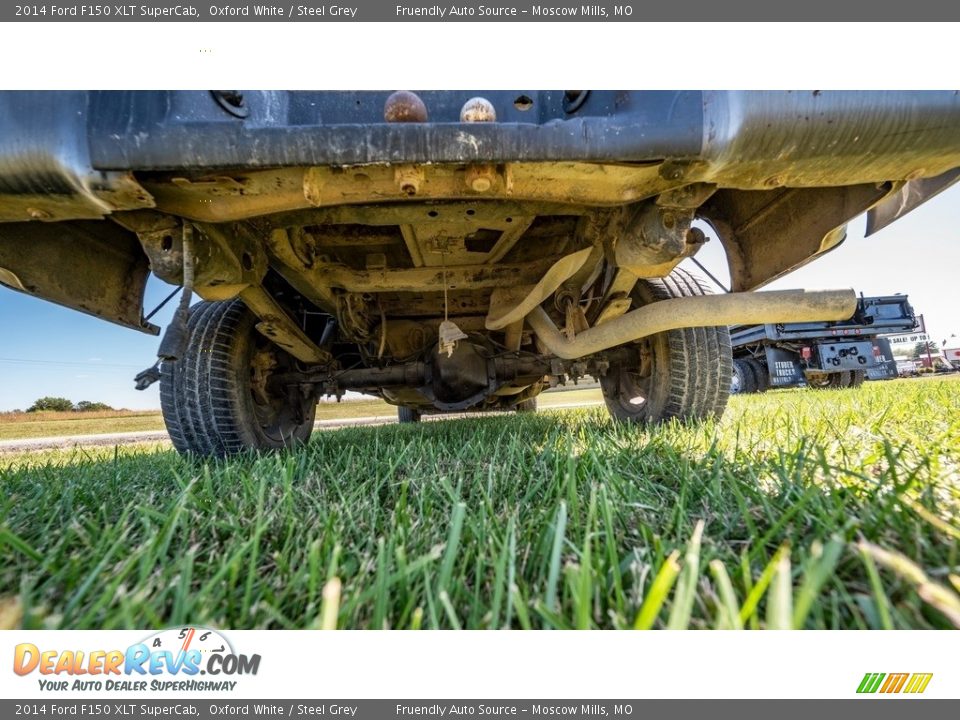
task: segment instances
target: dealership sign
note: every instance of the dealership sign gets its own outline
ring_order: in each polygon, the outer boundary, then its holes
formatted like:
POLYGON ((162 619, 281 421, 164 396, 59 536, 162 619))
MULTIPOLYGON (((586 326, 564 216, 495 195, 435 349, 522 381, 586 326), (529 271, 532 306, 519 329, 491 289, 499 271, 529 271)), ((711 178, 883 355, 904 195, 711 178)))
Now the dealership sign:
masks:
POLYGON ((920 342, 926 342, 930 340, 930 336, 926 333, 916 333, 914 334, 889 337, 888 340, 893 344, 914 344, 920 342))

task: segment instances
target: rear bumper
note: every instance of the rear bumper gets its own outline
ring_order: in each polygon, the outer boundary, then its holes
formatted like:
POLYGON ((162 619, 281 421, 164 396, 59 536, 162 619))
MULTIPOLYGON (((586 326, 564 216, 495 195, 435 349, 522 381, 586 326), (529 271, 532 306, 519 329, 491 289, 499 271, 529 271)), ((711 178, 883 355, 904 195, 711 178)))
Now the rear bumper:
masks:
MULTIPOLYGON (((930 161, 945 153, 960 164, 960 95, 950 92, 739 92, 654 91, 592 92, 573 113, 560 92, 453 91, 420 93, 429 112, 428 123, 388 124, 382 119, 387 93, 337 93, 243 92, 248 117, 240 119, 227 114, 207 92, 90 92, 86 129, 93 166, 102 169, 150 169, 386 163, 540 162, 559 161, 610 162, 701 161, 719 168, 739 167, 738 176, 749 177, 744 166, 820 162, 820 177, 808 176, 807 182, 830 184, 842 164, 852 176, 891 180, 904 160, 921 157, 930 161), (486 96, 497 109, 496 123, 461 123, 458 116, 464 101, 476 95, 486 96), (518 110, 517 100, 524 97, 533 102, 529 110, 518 110), (850 158, 860 158, 851 169, 850 158)), ((926 176, 939 175, 938 168, 925 171, 926 176)), ((940 167, 956 167, 949 159, 940 167)))
POLYGON ((960 166, 960 95, 952 92, 799 92, 591 91, 578 107, 561 91, 435 91, 420 93, 429 113, 428 123, 388 124, 382 119, 387 92, 313 92, 243 91, 244 117, 233 116, 207 91, 0 92, 0 198, 21 209, 13 218, 4 210, 0 220, 28 219, 29 196, 56 194, 76 199, 73 217, 100 217, 114 210, 149 207, 150 199, 137 192, 130 173, 144 172, 412 163, 528 163, 571 162, 645 164, 658 167, 661 182, 654 192, 693 182, 711 182, 721 187, 761 190, 776 187, 825 187, 940 177, 960 166), (479 94, 491 100, 498 117, 493 123, 460 123, 459 110, 466 100, 479 94))

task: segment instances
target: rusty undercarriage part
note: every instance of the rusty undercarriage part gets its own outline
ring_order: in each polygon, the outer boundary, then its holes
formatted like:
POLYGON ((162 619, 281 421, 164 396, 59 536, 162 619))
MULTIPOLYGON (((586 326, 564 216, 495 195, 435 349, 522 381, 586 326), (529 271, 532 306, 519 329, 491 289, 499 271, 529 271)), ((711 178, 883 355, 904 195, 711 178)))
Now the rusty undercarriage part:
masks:
POLYGON ((150 271, 148 259, 135 237, 115 224, 98 221, 76 220, 62 223, 0 222, 0 285, 77 310, 120 325, 154 335, 159 334, 160 328, 143 318, 143 300, 150 271))
POLYGON ((572 339, 565 337, 542 308, 536 308, 526 317, 541 343, 553 354, 563 359, 575 359, 591 355, 635 340, 678 328, 728 325, 738 323, 755 323, 798 322, 818 320, 842 320, 850 318, 856 309, 856 294, 852 289, 819 291, 791 290, 751 293, 733 293, 716 296, 685 297, 665 300, 638 309, 578 334, 572 339))
POLYGON ((487 401, 507 398, 511 403, 526 387, 543 382, 546 377, 563 380, 568 377, 575 379, 588 375, 601 376, 612 363, 625 360, 634 354, 627 348, 619 348, 584 361, 572 362, 561 359, 518 354, 487 355, 488 350, 478 343, 460 343, 451 358, 435 350, 424 359, 394 364, 389 366, 336 370, 323 369, 277 374, 273 381, 282 384, 319 388, 320 394, 340 395, 347 390, 362 392, 379 392, 394 389, 412 389, 422 405, 445 411, 463 410, 482 405, 487 401))
POLYGON ((256 325, 256 329, 294 357, 306 363, 329 364, 333 359, 329 351, 323 349, 307 335, 305 331, 297 325, 282 306, 268 293, 261 287, 249 287, 240 293, 240 297, 248 308, 257 316, 259 321, 256 325))
POLYGON ((698 183, 678 188, 661 194, 654 204, 638 205, 637 209, 627 215, 624 227, 615 244, 615 259, 618 267, 626 269, 638 277, 664 277, 685 257, 693 256, 706 239, 702 231, 691 226, 699 206, 716 191, 716 186, 704 183, 698 183))

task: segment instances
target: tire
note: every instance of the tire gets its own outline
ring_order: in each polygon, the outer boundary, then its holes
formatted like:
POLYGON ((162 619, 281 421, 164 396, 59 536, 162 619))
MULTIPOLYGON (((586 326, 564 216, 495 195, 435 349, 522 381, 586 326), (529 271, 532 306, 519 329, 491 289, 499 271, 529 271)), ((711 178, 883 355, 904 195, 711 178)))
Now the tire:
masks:
POLYGON ((191 443, 186 436, 178 394, 182 381, 179 373, 183 365, 178 362, 165 361, 161 364, 160 373, 160 401, 162 414, 168 434, 176 450, 182 454, 189 452, 191 443))
POLYGON ((421 413, 415 409, 404 406, 398 406, 397 410, 398 412, 398 420, 400 424, 411 423, 417 423, 421 422, 421 413))
POLYGON ((769 369, 766 363, 756 358, 749 358, 746 362, 753 371, 756 387, 756 392, 762 393, 767 391, 770 386, 769 369))
POLYGON ((821 376, 820 380, 812 380, 808 379, 808 386, 817 389, 837 389, 849 387, 851 382, 851 371, 840 371, 821 376))
POLYGON ((831 374, 830 379, 831 387, 837 389, 850 387, 852 381, 851 377, 852 375, 851 371, 840 371, 842 372, 831 374))
POLYGON ((188 322, 189 336, 186 354, 167 372, 161 371, 161 403, 168 431, 178 451, 203 456, 224 456, 248 450, 267 451, 290 447, 306 442, 312 432, 317 400, 313 396, 303 397, 271 384, 270 377, 293 367, 295 360, 255 330, 256 318, 240 300, 225 302, 199 303, 192 311, 188 322))
POLYGON ((862 370, 855 370, 851 371, 851 375, 850 388, 857 388, 861 386, 866 379, 867 375, 866 371, 862 370))
MULTIPOLYGON (((197 452, 198 442, 194 408, 187 401, 186 391, 188 358, 186 356, 176 361, 166 361, 161 364, 160 397, 162 413, 168 433, 176 450, 182 454, 197 452)), ((200 303, 189 308, 187 325, 188 337, 192 337, 197 328, 211 308, 211 303, 200 303)))
POLYGON ((835 388, 841 388, 850 387, 850 385, 853 381, 853 373, 849 370, 843 370, 830 376, 830 380, 835 388))
MULTIPOLYGON (((666 331, 630 344, 637 349, 637 361, 628 366, 621 363, 612 365, 600 383, 608 410, 614 419, 634 423, 657 423, 676 418, 685 422, 720 417, 725 409, 731 388, 732 360, 729 333, 727 327, 698 327, 666 331)), ((666 278, 654 280, 640 279, 631 294, 636 307, 671 298, 710 294, 709 288, 695 276, 684 270, 676 269, 666 278)))
POLYGON ((734 359, 732 363, 731 388, 731 394, 744 394, 753 393, 757 391, 756 381, 756 377, 752 366, 745 359, 734 359))

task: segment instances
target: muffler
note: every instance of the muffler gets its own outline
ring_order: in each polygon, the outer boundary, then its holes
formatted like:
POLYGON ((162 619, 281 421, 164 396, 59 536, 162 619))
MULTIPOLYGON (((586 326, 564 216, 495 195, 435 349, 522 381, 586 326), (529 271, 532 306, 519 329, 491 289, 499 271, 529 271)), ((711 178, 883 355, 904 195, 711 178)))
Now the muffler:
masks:
POLYGON ((561 359, 577 359, 661 332, 688 327, 820 321, 835 321, 851 319, 856 309, 857 297, 853 289, 811 291, 798 289, 781 291, 747 292, 677 298, 659 301, 629 312, 617 318, 590 328, 569 339, 562 334, 547 313, 539 305, 528 314, 526 320, 546 348, 561 359))

